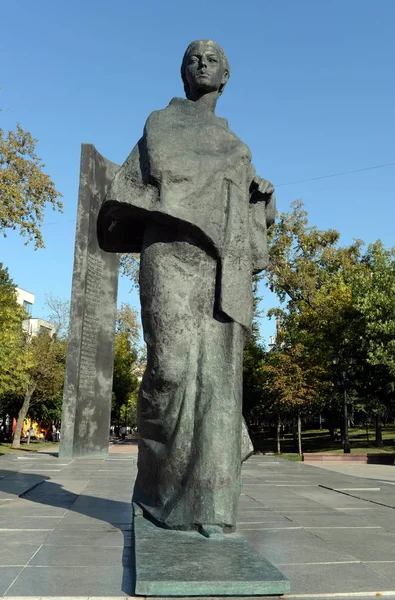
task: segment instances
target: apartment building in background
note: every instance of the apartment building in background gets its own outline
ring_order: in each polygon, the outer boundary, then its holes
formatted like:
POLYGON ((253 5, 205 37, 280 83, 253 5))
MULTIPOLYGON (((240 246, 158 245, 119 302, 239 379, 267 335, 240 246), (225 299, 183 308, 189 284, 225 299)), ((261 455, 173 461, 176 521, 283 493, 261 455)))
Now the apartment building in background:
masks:
POLYGON ((24 320, 22 326, 23 330, 27 332, 29 336, 33 337, 47 333, 52 337, 55 328, 53 324, 42 319, 41 318, 33 317, 33 308, 35 300, 34 294, 20 288, 16 288, 17 298, 17 302, 22 306, 29 317, 28 319, 24 320))

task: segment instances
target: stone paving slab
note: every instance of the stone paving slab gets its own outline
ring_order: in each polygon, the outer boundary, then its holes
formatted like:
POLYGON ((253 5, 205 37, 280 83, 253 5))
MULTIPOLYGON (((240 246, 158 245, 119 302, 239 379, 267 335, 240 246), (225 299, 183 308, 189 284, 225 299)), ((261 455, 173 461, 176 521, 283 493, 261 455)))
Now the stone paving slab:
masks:
POLYGON ((57 566, 45 567, 36 567, 30 566, 25 567, 7 592, 6 597, 10 595, 17 596, 28 596, 32 595, 47 596, 53 596, 59 594, 63 596, 75 596, 82 595, 103 596, 109 595, 128 596, 133 595, 134 587, 133 575, 121 565, 117 567, 111 566, 83 566, 77 567, 73 566, 61 567, 57 566))

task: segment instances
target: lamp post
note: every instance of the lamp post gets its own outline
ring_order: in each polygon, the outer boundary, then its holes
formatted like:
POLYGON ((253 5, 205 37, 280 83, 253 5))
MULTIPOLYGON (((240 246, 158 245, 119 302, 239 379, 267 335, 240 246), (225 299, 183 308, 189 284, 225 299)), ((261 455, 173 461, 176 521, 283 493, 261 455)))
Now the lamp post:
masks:
MULTIPOLYGON (((341 372, 343 392, 343 405, 344 427, 344 434, 343 447, 344 453, 351 453, 349 438, 348 413, 347 383, 347 365, 345 361, 341 366, 341 372)), ((338 366, 340 361, 338 356, 334 356, 332 360, 334 367, 338 366)), ((349 366, 354 362, 351 357, 348 362, 349 366)))

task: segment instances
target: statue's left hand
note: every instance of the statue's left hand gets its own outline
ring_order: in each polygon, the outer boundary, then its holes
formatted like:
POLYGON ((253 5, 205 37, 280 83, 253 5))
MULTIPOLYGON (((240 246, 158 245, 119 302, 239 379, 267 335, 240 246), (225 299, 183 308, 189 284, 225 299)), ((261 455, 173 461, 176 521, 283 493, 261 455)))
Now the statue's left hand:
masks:
POLYGON ((260 201, 270 202, 272 196, 274 192, 274 187, 272 183, 256 175, 250 185, 251 202, 255 202, 260 201))

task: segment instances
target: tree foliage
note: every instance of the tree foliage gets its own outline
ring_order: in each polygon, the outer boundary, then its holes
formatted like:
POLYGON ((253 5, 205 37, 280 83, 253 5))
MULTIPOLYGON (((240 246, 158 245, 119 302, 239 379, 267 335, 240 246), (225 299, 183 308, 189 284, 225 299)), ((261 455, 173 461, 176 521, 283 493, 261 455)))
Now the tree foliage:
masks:
POLYGON ((136 395, 139 384, 141 373, 140 350, 139 351, 140 335, 140 329, 137 316, 137 311, 128 304, 123 302, 117 313, 114 349, 113 401, 112 406, 112 420, 118 423, 127 416, 129 409, 129 416, 132 416, 133 406, 136 401, 136 395))
POLYGON ((139 283, 140 254, 129 253, 125 253, 120 255, 120 272, 123 276, 131 281, 134 287, 138 287, 139 283))
POLYGON ((0 263, 0 399, 20 389, 26 383, 26 370, 29 366, 30 362, 29 355, 26 351, 25 337, 22 328, 22 322, 27 316, 22 308, 17 302, 17 298, 15 289, 15 285, 9 276, 7 269, 0 263))
POLYGON ((277 349, 267 355, 266 360, 262 367, 267 376, 265 382, 266 394, 269 401, 267 408, 270 412, 289 416, 317 412, 321 407, 321 401, 328 385, 324 376, 325 372, 324 367, 311 358, 311 354, 299 343, 286 347, 277 349))
POLYGON ((22 404, 18 414, 18 417, 12 445, 17 449, 20 445, 20 438, 24 420, 28 413, 30 408, 43 402, 47 402, 58 398, 63 387, 65 369, 66 351, 67 346, 65 340, 60 340, 45 333, 45 334, 34 337, 27 341, 28 351, 31 361, 30 367, 26 370, 27 379, 21 399, 22 404))
POLYGON ((354 298, 356 309, 359 314, 362 325, 359 329, 359 342, 366 352, 366 358, 370 365, 380 367, 386 367, 395 379, 395 249, 385 249, 379 240, 369 246, 362 260, 365 269, 354 279, 354 298))
POLYGON ((292 414, 293 409, 322 408, 322 402, 329 422, 341 421, 342 402, 336 400, 336 394, 342 391, 338 375, 333 368, 332 359, 336 355, 341 371, 347 370, 348 398, 357 408, 380 415, 393 400, 392 391, 395 381, 395 263, 393 250, 385 250, 380 242, 371 245, 363 252, 363 242, 357 240, 347 247, 339 244, 339 233, 333 230, 321 231, 310 225, 302 203, 298 201, 293 203, 291 212, 281 214, 277 222, 270 230, 270 263, 267 273, 268 285, 277 295, 281 305, 268 313, 278 319, 277 341, 275 351, 267 354, 263 369, 269 374, 266 410, 277 408, 281 414, 292 414))
POLYGON ((48 175, 43 172, 45 165, 36 153, 37 140, 33 138, 31 133, 24 131, 18 123, 15 131, 9 131, 7 135, 0 128, 0 230, 5 236, 8 229, 19 230, 20 234, 26 238, 26 244, 33 241, 35 249, 45 247, 41 231, 45 209, 48 204, 56 211, 62 212, 62 203, 58 199, 62 195, 56 190, 55 185, 48 175))
POLYGON ((69 325, 70 305, 70 300, 65 300, 51 293, 47 293, 45 296, 45 304, 47 312, 46 320, 54 325, 54 331, 58 339, 67 339, 69 325))

